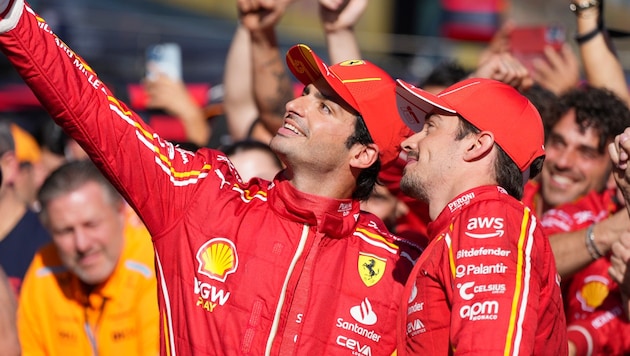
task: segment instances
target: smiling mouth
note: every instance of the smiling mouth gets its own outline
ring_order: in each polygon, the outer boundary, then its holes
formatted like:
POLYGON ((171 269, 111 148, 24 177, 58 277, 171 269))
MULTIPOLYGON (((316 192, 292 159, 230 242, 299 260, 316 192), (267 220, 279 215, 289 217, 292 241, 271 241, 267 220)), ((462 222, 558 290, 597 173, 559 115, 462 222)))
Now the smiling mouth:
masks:
POLYGON ((301 136, 305 136, 302 132, 297 129, 298 128, 290 124, 285 122, 283 126, 284 128, 289 130, 297 135, 301 136))
POLYGON ((551 174, 550 179, 551 177, 551 181, 558 185, 563 186, 569 185, 573 183, 575 181, 574 180, 568 177, 556 174, 551 174))

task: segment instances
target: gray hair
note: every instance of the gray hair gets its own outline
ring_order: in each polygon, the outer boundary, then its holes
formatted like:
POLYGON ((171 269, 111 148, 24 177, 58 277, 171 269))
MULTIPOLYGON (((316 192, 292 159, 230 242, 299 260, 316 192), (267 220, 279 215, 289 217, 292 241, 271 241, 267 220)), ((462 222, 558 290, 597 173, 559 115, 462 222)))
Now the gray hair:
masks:
POLYGON ((60 196, 74 191, 80 188, 84 185, 90 182, 94 182, 98 184, 102 187, 104 193, 113 206, 123 203, 123 199, 117 191, 90 160, 76 160, 64 164, 51 173, 46 179, 38 192, 37 199, 41 207, 40 218, 45 225, 48 221, 48 206, 50 202, 60 196))

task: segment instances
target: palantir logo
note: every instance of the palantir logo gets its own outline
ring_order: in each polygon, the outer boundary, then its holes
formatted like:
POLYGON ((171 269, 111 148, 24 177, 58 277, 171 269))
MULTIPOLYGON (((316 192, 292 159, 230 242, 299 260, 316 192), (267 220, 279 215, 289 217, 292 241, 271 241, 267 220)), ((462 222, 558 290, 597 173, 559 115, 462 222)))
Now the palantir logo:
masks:
POLYGON ((198 272, 210 278, 224 283, 228 275, 236 271, 238 266, 238 256, 233 242, 225 238, 215 238, 210 240, 200 247, 196 255, 197 260, 199 263, 198 272))
POLYGON ((377 316, 373 310, 370 302, 367 297, 361 303, 360 305, 352 307, 350 311, 351 316, 358 322, 365 325, 374 325, 377 321, 377 316))

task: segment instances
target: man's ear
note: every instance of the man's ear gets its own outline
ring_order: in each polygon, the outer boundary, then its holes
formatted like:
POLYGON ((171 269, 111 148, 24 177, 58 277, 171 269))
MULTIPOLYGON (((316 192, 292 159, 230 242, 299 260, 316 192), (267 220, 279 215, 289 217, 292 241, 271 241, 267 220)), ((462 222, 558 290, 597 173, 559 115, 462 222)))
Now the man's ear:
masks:
POLYGON ((14 151, 9 151, 4 153, 4 154, 0 156, 0 166, 2 167, 3 175, 3 185, 12 185, 15 181, 19 172, 19 162, 16 155, 14 151))
POLYGON ((362 144, 355 144, 350 150, 350 166, 356 168, 364 169, 369 167, 378 159, 379 151, 378 146, 374 143, 364 145, 362 144))
POLYGON ((476 134, 470 135, 469 143, 464 154, 464 160, 469 162, 481 159, 487 155, 491 152, 493 148, 495 143, 493 134, 488 131, 482 131, 476 134))

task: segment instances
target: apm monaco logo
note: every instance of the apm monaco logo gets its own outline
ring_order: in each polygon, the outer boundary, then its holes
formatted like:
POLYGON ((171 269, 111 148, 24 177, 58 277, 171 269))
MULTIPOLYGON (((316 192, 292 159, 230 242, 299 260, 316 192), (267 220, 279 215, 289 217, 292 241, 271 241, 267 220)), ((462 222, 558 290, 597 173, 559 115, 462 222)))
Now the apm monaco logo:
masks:
POLYGON ((371 287, 381 280, 385 270, 386 266, 386 259, 371 254, 360 252, 358 259, 358 269, 361 279, 367 287, 371 287))
POLYGON ((197 260, 199 263, 198 272, 214 280, 225 282, 228 275, 236 271, 238 266, 238 256, 233 242, 225 238, 215 238, 210 240, 200 247, 196 255, 197 260))

